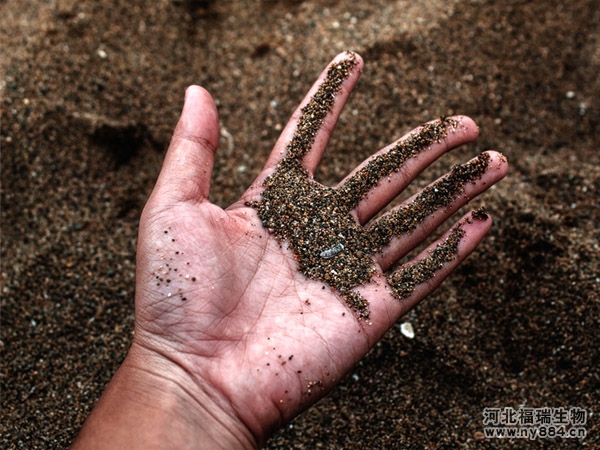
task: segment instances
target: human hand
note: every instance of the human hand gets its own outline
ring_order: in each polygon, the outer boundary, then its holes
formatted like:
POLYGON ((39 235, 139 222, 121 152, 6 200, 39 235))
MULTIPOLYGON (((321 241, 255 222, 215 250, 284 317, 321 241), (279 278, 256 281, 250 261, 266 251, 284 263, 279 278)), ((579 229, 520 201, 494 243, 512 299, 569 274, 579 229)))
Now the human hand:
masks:
POLYGON ((491 219, 482 210, 465 215, 450 231, 411 262, 386 275, 399 259, 420 243, 452 213, 506 175, 507 163, 499 153, 487 152, 461 166, 377 220, 367 223, 426 167, 445 152, 477 138, 477 126, 467 117, 448 118, 425 124, 370 158, 334 188, 326 188, 312 179, 343 106, 363 69, 360 56, 347 53, 338 56, 316 82, 282 133, 261 174, 239 201, 224 210, 208 201, 212 168, 219 135, 217 110, 209 94, 198 86, 187 89, 185 105, 155 188, 142 214, 138 244, 135 337, 127 359, 83 430, 79 443, 92 434, 100 419, 124 423, 140 415, 155 437, 164 422, 189 444, 251 447, 261 445, 272 431, 321 398, 349 371, 402 315, 433 291, 478 244, 491 226, 491 219), (121 404, 108 415, 112 401, 121 404), (136 405, 130 412, 125 405, 129 400, 136 405), (160 409, 168 410, 168 421, 161 415, 160 409))

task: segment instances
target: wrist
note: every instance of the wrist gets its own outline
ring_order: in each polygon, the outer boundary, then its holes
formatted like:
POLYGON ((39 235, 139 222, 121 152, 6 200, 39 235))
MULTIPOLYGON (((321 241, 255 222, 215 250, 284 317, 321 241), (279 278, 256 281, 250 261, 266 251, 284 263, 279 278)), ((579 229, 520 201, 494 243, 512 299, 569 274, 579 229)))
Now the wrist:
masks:
POLYGON ((256 448, 257 444, 253 435, 232 412, 227 411, 227 404, 202 387, 179 367, 165 358, 134 344, 127 357, 107 387, 104 393, 87 420, 72 448, 100 449, 171 448, 183 449, 256 448))

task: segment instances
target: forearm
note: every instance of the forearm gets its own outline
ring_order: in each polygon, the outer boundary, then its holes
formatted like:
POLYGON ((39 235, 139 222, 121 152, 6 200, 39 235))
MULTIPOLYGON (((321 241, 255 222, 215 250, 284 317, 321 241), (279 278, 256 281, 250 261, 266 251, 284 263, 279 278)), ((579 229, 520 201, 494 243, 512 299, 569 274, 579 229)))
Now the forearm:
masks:
POLYGON ((214 405, 209 398, 199 399, 197 393, 191 394, 181 384, 141 369, 138 365, 136 359, 130 355, 112 379, 88 418, 73 445, 72 450, 87 449, 220 449, 247 449, 256 447, 254 437, 237 422, 214 405))

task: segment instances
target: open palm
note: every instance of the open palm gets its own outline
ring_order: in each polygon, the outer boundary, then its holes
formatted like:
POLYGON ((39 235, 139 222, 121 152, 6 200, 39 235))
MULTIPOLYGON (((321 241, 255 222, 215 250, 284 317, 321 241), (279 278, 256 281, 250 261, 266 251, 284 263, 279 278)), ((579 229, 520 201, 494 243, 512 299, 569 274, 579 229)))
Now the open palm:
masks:
MULTIPOLYGON (((218 115, 209 93, 196 86, 187 90, 185 105, 156 186, 141 218, 138 251, 135 339, 130 353, 137 356, 135 365, 161 379, 170 379, 205 409, 211 410, 224 428, 247 437, 238 439, 255 445, 263 442, 270 432, 322 397, 383 335, 398 318, 428 294, 475 248, 492 223, 484 213, 475 221, 469 213, 453 228, 462 230, 455 254, 443 261, 427 279, 402 296, 386 274, 396 261, 429 235, 444 220, 465 203, 504 176, 507 162, 497 153, 487 152, 487 165, 478 178, 465 183, 446 204, 433 205, 415 226, 386 240, 385 244, 366 255, 373 264, 368 281, 346 291, 346 295, 319 277, 309 277, 297 270, 301 255, 268 225, 257 211, 267 181, 277 176, 278 164, 289 155, 289 148, 308 105, 329 75, 324 71, 288 124, 260 176, 239 201, 224 210, 208 202, 210 179, 218 137, 218 115), (348 292, 354 292, 369 305, 354 309, 347 302, 348 292)), ((428 144, 421 153, 403 162, 380 183, 371 183, 368 195, 359 196, 347 209, 357 227, 363 227, 426 166, 446 151, 476 138, 477 126, 467 117, 454 117, 452 131, 428 144)), ((363 66, 358 55, 352 55, 353 63, 310 142, 310 149, 299 158, 314 189, 325 189, 311 180, 342 108, 363 66)), ((336 248, 311 250, 326 262, 344 246, 336 248)), ((448 234, 414 260, 426 260, 447 240, 448 234)), ((367 161, 336 188, 339 193, 367 165, 367 161)), ((364 254, 346 245, 347 255, 364 254)), ((345 53, 336 58, 332 65, 349 58, 345 53)), ((404 204, 421 201, 417 195, 404 204)), ((380 152, 384 156, 396 143, 380 152)))

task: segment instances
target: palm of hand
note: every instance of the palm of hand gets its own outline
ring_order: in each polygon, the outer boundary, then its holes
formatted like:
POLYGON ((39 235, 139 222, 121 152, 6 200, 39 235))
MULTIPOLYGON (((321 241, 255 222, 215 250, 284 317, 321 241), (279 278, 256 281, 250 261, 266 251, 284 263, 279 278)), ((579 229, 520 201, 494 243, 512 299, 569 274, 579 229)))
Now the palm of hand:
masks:
MULTIPOLYGON (((297 250, 282 243, 282 236, 268 231, 256 210, 265 181, 273 174, 300 116, 296 115, 284 132, 262 174, 239 202, 224 210, 207 201, 213 152, 218 140, 218 123, 214 106, 207 93, 196 89, 186 104, 157 185, 142 217, 138 250, 135 342, 181 367, 199 385, 208 385, 259 439, 274 427, 288 420, 322 396, 354 365, 400 316, 427 294, 475 247, 490 226, 489 222, 462 224, 469 232, 454 258, 438 270, 436 279, 419 287, 401 303, 388 286, 384 271, 466 201, 503 176, 506 166, 500 161, 494 174, 483 174, 481 183, 466 188, 467 194, 424 218, 417 231, 398 239, 387 249, 368 252, 367 258, 373 257, 373 269, 368 282, 356 287, 361 296, 369 300, 370 321, 354 315, 337 292, 321 280, 308 278, 298 271, 297 250)), ((449 143, 434 142, 430 154, 413 165, 411 176, 390 176, 390 184, 368 200, 359 197, 349 209, 358 226, 363 224, 429 162, 447 149, 474 138, 473 130, 449 143)), ((311 143, 311 153, 305 159, 309 177, 318 160, 349 90, 340 94, 327 119, 332 122, 311 143)), ((357 80, 354 75, 346 82, 349 88, 357 80)))
POLYGON ((271 423, 291 419, 299 405, 307 406, 322 396, 370 347, 375 329, 353 315, 335 293, 321 282, 306 279, 297 269, 295 259, 262 226, 252 209, 241 205, 225 211, 211 204, 177 206, 152 221, 158 226, 147 231, 159 239, 149 251, 155 255, 140 272, 149 291, 139 293, 146 299, 136 318, 136 337, 185 368, 187 372, 211 385, 241 411, 250 416, 269 417, 271 423))

